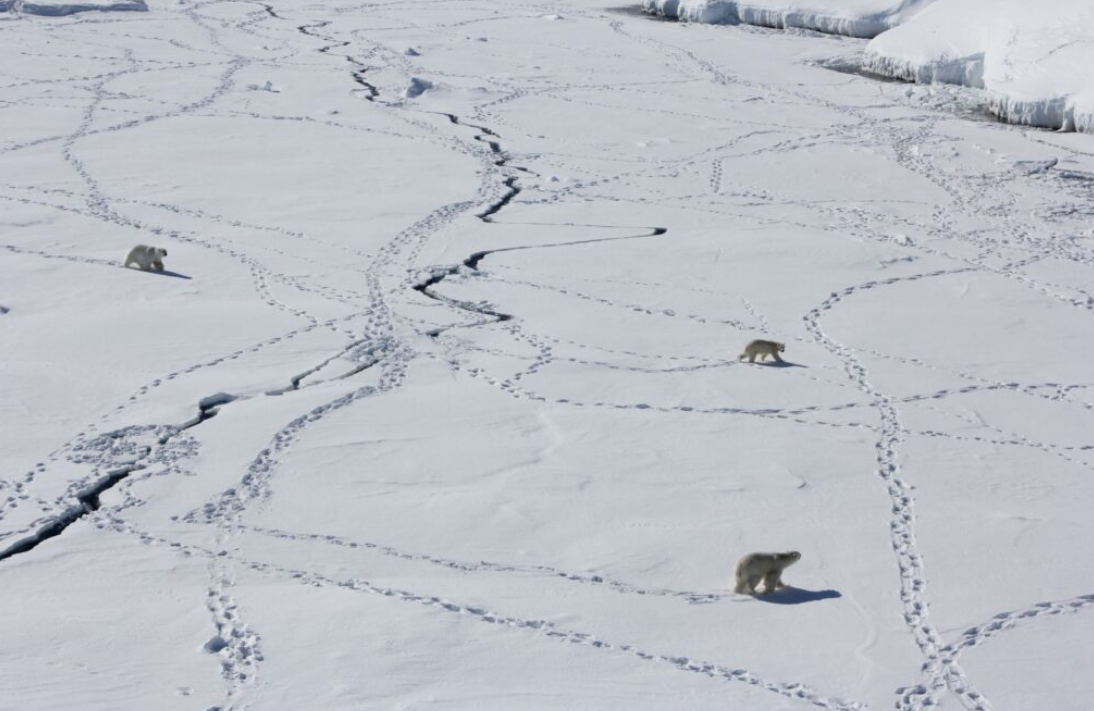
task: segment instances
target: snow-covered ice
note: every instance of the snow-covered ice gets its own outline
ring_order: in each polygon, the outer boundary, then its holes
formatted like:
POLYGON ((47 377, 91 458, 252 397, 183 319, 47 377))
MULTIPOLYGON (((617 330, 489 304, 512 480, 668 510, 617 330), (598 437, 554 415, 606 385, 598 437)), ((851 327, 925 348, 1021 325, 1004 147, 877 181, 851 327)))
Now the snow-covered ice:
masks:
POLYGON ((693 22, 715 24, 747 24, 778 28, 798 28, 871 39, 865 51, 861 66, 869 73, 920 83, 942 82, 986 90, 987 107, 1003 120, 1021 125, 1094 132, 1094 5, 1086 0, 1058 0, 1032 12, 1027 0, 765 0, 641 0, 646 13, 693 22))
POLYGON ((970 113, 965 90, 881 81, 828 69, 860 56, 865 41, 654 21, 614 0, 401 3, 153 0, 147 12, 0 16, 0 680, 0 711, 110 710, 614 709, 1085 711, 1093 694, 1094 534, 1094 364, 1094 136, 1011 127, 970 113), (759 599, 731 594, 733 563, 748 551, 801 550, 781 592, 759 599), (764 337, 786 343, 784 367, 737 362, 743 344, 764 337), (121 268, 135 243, 169 249, 165 274, 121 268), (434 86, 408 102, 403 93, 415 78, 434 86))
POLYGON ((797 28, 856 37, 873 37, 905 21, 936 0, 679 0, 641 0, 643 9, 650 13, 691 22, 719 24, 735 24, 740 23, 778 28, 797 28))
POLYGON ((122 11, 147 11, 148 7, 145 0, 84 0, 80 2, 67 2, 59 0, 0 0, 0 12, 5 12, 11 10, 22 13, 45 16, 62 16, 91 11, 113 12, 122 11))
POLYGON ((1094 5, 1086 0, 1056 0, 1033 9, 1025 0, 941 0, 909 22, 872 40, 866 48, 864 66, 872 72, 916 82, 945 82, 986 89, 991 110, 1006 121, 1027 125, 1094 132, 1094 5))

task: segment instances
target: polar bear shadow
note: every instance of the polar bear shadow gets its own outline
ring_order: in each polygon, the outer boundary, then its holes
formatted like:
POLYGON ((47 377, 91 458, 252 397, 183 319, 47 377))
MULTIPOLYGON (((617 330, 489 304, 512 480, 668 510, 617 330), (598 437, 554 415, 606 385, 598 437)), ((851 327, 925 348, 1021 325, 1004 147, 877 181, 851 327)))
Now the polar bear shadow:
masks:
POLYGON ((770 593, 754 596, 757 601, 781 605, 795 605, 842 597, 841 593, 836 590, 820 590, 816 591, 787 586, 770 593))
POLYGON ((770 368, 807 368, 808 366, 784 360, 782 361, 765 361, 750 364, 770 368))
POLYGON ((125 267, 126 269, 144 274, 153 276, 178 278, 188 280, 192 280, 193 277, 168 270, 160 271, 151 270, 147 271, 125 267))

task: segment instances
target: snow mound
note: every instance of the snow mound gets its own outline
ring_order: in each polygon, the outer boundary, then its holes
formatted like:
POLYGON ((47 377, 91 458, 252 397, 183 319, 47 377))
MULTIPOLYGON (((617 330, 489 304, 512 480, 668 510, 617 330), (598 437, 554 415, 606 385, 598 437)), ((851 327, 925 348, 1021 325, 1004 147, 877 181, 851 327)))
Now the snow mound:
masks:
POLYGON ((642 7, 645 12, 692 22, 719 24, 748 24, 779 28, 798 28, 857 37, 873 37, 906 20, 936 0, 808 0, 796 3, 785 0, 752 0, 746 3, 735 0, 643 0, 642 7))
POLYGON ((207 410, 211 408, 230 403, 238 399, 238 396, 223 392, 219 392, 201 399, 198 406, 202 410, 207 410))
POLYGON ((0 0, 0 11, 11 10, 25 14, 30 14, 46 16, 62 16, 89 11, 148 11, 146 0, 87 0, 83 2, 53 2, 49 0, 32 1, 6 0, 0 0))
POLYGON ((1094 132, 1094 5, 1087 0, 1055 0, 1030 13, 1028 5, 1018 0, 941 0, 906 24, 871 40, 866 49, 863 68, 878 74, 921 83, 944 82, 986 89, 990 110, 1007 122, 1049 128, 1094 132))
POLYGON ((415 77, 410 79, 410 83, 404 91, 404 98, 414 98, 433 88, 433 84, 426 80, 415 77))

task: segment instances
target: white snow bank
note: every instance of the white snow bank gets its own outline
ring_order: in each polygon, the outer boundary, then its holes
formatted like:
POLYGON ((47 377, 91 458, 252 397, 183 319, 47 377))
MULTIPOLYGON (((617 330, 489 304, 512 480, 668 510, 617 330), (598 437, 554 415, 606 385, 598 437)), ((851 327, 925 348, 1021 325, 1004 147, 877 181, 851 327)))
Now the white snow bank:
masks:
POLYGON ((906 20, 935 0, 800 0, 796 2, 785 0, 751 0, 745 3, 734 0, 642 0, 643 11, 686 21, 719 24, 749 24, 780 28, 800 28, 858 37, 873 37, 906 20))
POLYGON ((871 72, 917 82, 945 82, 987 89, 990 109, 1005 121, 1027 125, 1094 132, 1094 4, 1087 0, 1053 0, 1032 11, 1024 0, 942 0, 907 23, 869 42, 863 65, 871 72))
POLYGON ((30 1, 8 0, 0 0, 0 11, 14 10, 22 13, 49 16, 63 16, 88 11, 148 11, 146 0, 86 0, 82 2, 57 2, 49 0, 30 1))

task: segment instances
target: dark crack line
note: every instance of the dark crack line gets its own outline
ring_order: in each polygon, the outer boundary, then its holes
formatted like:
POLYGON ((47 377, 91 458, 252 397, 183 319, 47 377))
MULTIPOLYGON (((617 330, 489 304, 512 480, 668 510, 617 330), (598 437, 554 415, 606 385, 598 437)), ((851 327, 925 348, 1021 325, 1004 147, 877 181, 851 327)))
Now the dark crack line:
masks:
POLYGON ((357 349, 363 348, 377 339, 366 337, 353 342, 338 352, 322 361, 316 365, 291 377, 289 386, 268 390, 264 394, 268 396, 278 396, 312 386, 334 381, 347 379, 367 370, 383 361, 384 343, 383 339, 369 350, 370 357, 355 366, 343 374, 303 385, 303 381, 322 370, 339 358, 347 356, 357 349))
MULTIPOLYGON (((131 474, 146 467, 142 462, 153 452, 152 447, 146 447, 136 462, 109 470, 99 480, 75 493, 75 503, 40 527, 32 534, 14 542, 0 553, 0 561, 32 551, 45 541, 60 535, 72 525, 90 513, 101 509, 101 495, 127 478, 131 474)), ((197 415, 181 425, 172 427, 170 433, 160 437, 157 442, 161 447, 178 435, 203 423, 216 416, 222 406, 238 398, 224 393, 219 393, 199 400, 197 415)))
MULTIPOLYGON (((350 55, 342 54, 336 54, 332 56, 340 56, 348 62, 358 68, 350 73, 354 82, 361 86, 368 93, 365 97, 369 102, 376 101, 379 95, 378 89, 363 78, 371 68, 350 55)), ((351 41, 339 41, 332 37, 311 31, 329 25, 330 21, 322 21, 311 24, 299 25, 296 29, 300 33, 313 38, 330 42, 332 43, 316 50, 322 54, 330 54, 332 50, 350 45, 351 41)))
MULTIPOLYGON (((574 245, 617 240, 660 236, 667 233, 667 228, 652 227, 649 234, 575 241, 478 251, 471 254, 458 265, 433 268, 427 278, 411 286, 414 290, 433 300, 463 311, 488 318, 487 320, 430 329, 425 334, 434 339, 451 328, 475 327, 508 321, 514 316, 484 306, 444 296, 431 289, 449 277, 460 273, 461 267, 477 273, 480 262, 489 255, 499 252, 574 245)), ((534 171, 524 166, 510 165, 511 159, 501 145, 499 134, 491 128, 481 125, 464 123, 456 114, 445 112, 430 112, 446 117, 451 124, 471 128, 479 132, 472 138, 487 145, 491 153, 501 157, 493 163, 496 167, 536 175, 534 171)), ((486 224, 496 224, 494 217, 508 206, 522 191, 517 176, 508 176, 502 181, 505 189, 502 195, 475 216, 486 224)), ((559 227, 579 227, 616 228, 610 225, 592 225, 560 224, 559 227)))
MULTIPOLYGON (((667 228, 653 226, 647 234, 622 236, 533 245, 500 248, 475 252, 463 260, 460 264, 434 269, 428 278, 416 284, 411 288, 431 299, 449 305, 461 310, 493 318, 493 321, 478 322, 437 328, 427 331, 426 335, 435 338, 451 328, 472 327, 511 320, 514 316, 471 303, 446 297, 430 289, 449 277, 460 273, 462 268, 478 273, 481 261, 494 253, 572 246, 602 242, 637 239, 660 236, 667 233, 667 228)), ((582 226, 605 227, 614 227, 601 225, 579 225, 571 224, 563 226, 571 227, 582 226)), ((492 220, 484 219, 485 222, 492 223, 492 220)), ((496 212, 503 206, 497 206, 496 212)))
POLYGON ((506 187, 506 192, 483 212, 476 216, 484 222, 489 223, 493 222, 493 216, 506 207, 523 189, 516 185, 518 179, 515 177, 507 177, 503 183, 506 187))
MULTIPOLYGON (((491 250, 486 250, 474 253, 464 260, 462 264, 470 269, 477 271, 479 263, 485 258, 493 254, 504 252, 560 247, 573 246, 603 242, 635 239, 661 236, 667 233, 667 228, 659 227, 652 227, 649 234, 601 238, 535 245, 499 248, 491 250)), ((612 227, 613 226, 589 225, 567 225, 565 226, 575 226, 612 227)))
MULTIPOLYGON (((154 452, 147 446, 136 462, 109 470, 104 477, 74 494, 76 502, 41 526, 32 534, 16 541, 0 552, 0 561, 34 550, 40 544, 63 533, 66 529, 88 514, 101 508, 101 495, 121 482, 134 472, 144 469, 146 465, 141 462, 154 452)), ((180 425, 168 427, 169 433, 159 438, 156 443, 161 447, 180 434, 194 428, 215 417, 224 405, 247 398, 220 392, 202 399, 198 403, 198 412, 194 417, 180 425)), ((290 386, 265 392, 266 396, 277 396, 306 387, 302 382, 337 359, 368 343, 372 339, 360 339, 317 365, 290 378, 290 386)), ((315 384, 348 379, 383 362, 383 349, 378 347, 373 349, 370 357, 339 376, 320 381, 315 384)))
POLYGON ((456 274, 460 271, 460 266, 445 267, 443 271, 435 271, 428 279, 413 286, 414 290, 433 300, 453 307, 459 310, 487 317, 493 320, 445 327, 426 331, 430 337, 437 337, 446 330, 453 328, 483 325, 508 321, 512 319, 512 315, 493 310, 488 307, 478 305, 444 296, 433 291, 429 288, 456 274))
POLYGON ((270 17, 281 20, 285 20, 288 19, 280 15, 274 10, 273 6, 265 3, 258 3, 263 7, 265 11, 270 17))

